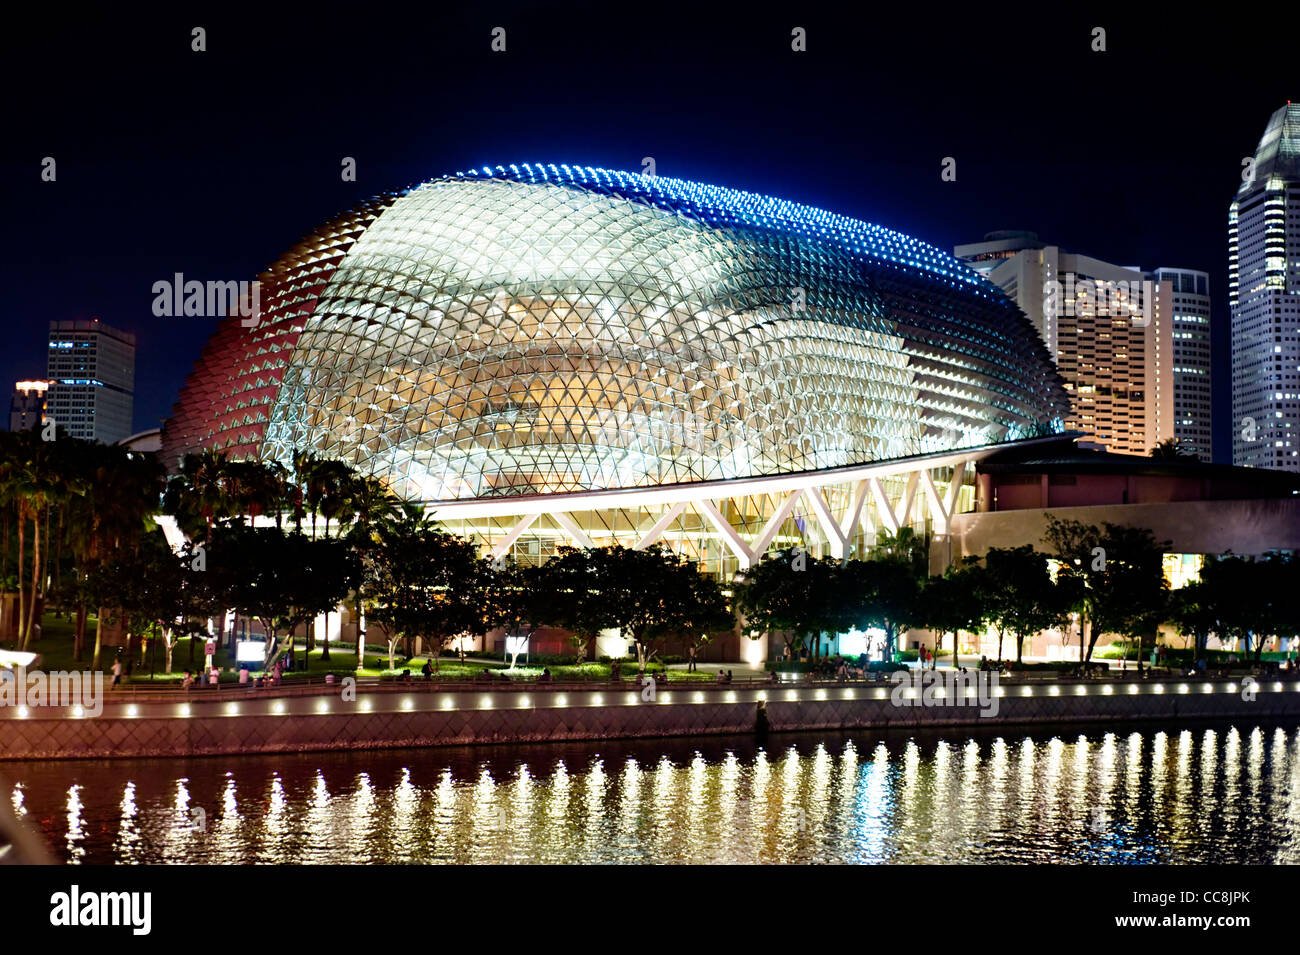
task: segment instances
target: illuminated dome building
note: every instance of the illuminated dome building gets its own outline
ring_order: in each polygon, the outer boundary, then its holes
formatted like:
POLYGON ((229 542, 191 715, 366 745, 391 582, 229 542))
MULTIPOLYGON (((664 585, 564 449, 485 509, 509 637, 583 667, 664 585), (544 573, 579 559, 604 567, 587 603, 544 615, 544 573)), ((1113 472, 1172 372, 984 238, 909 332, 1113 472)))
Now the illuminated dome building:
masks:
POLYGON ((1025 316, 997 289, 949 255, 898 232, 782 200, 684 181, 582 167, 523 164, 458 173, 362 205, 315 231, 261 276, 261 310, 255 320, 225 319, 191 373, 164 433, 164 460, 206 448, 289 463, 295 448, 342 460, 384 479, 399 495, 428 503, 445 526, 527 562, 543 559, 560 544, 671 544, 721 574, 747 565, 769 548, 801 542, 818 553, 851 554, 876 528, 926 522, 943 535, 950 515, 970 502, 973 462, 996 445, 1059 433, 1068 402, 1047 353, 1025 316))

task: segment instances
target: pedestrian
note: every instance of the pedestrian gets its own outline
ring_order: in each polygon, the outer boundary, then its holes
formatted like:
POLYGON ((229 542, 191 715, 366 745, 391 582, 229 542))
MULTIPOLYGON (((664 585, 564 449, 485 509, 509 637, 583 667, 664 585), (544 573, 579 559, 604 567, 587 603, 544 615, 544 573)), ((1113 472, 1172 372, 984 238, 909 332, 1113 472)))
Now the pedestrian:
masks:
POLYGON ((188 690, 192 687, 194 681, 193 676, 190 670, 185 670, 182 685, 183 689, 188 690))
POLYGON ((696 669, 696 646, 692 644, 689 648, 688 672, 694 672, 696 669))
POLYGON ((122 673, 122 663, 120 658, 114 660, 111 670, 112 670, 112 687, 116 687, 120 685, 122 673))

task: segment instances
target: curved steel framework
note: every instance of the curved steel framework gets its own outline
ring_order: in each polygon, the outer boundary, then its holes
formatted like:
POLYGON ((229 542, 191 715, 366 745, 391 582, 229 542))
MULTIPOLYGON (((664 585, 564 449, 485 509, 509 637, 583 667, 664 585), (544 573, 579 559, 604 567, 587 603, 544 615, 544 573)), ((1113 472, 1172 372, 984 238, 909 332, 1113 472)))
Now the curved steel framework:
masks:
MULTIPOLYGON (((744 561, 758 542, 781 540, 785 521, 821 528, 830 552, 853 547, 842 518, 864 500, 888 500, 883 479, 901 475, 894 502, 932 497, 934 520, 947 520, 930 471, 882 464, 938 456, 1059 431, 1067 400, 1049 357, 1024 316, 1004 295, 944 252, 887 229, 780 200, 688 182, 580 167, 521 165, 459 173, 365 204, 309 236, 262 277, 262 312, 249 328, 237 316, 226 320, 201 357, 164 432, 167 462, 200 447, 288 462, 297 448, 342 460, 385 479, 402 496, 431 504, 448 522, 503 521, 514 504, 521 521, 551 495, 641 491, 635 509, 673 498, 667 511, 632 514, 627 506, 597 507, 581 519, 569 507, 533 524, 575 541, 719 537, 724 556, 744 561), (757 479, 801 480, 812 475, 798 495, 767 485, 739 493, 757 479), (731 513, 699 495, 725 482, 731 513)), ((528 541, 528 527, 463 526, 499 552, 502 538, 528 541)))

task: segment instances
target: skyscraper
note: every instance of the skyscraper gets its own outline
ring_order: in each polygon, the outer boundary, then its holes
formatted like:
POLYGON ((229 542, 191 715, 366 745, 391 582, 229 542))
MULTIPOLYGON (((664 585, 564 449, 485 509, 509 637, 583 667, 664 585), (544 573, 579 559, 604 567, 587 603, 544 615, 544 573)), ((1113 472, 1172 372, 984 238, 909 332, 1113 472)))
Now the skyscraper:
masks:
POLYGON ((1243 180, 1229 208, 1229 290, 1232 348, 1233 464, 1300 470, 1300 216, 1300 104, 1287 104, 1272 115, 1251 161, 1243 168, 1243 180))
POLYGON ((9 431, 26 431, 40 424, 44 417, 46 397, 48 382, 39 380, 16 381, 11 401, 9 424, 9 431))
POLYGON ((1172 296, 1174 435, 1181 453, 1193 455, 1205 462, 1212 461, 1211 384, 1211 303, 1208 274, 1200 271, 1171 268, 1159 268, 1149 275, 1153 281, 1169 283, 1172 296))
POLYGON ((1091 434, 1093 443, 1116 453, 1147 454, 1155 444, 1175 435, 1172 287, 1152 280, 1149 274, 1043 244, 1032 232, 998 232, 988 234, 983 242, 955 247, 955 254, 1001 288, 1029 316, 1056 363, 1071 399, 1071 412, 1065 427, 1091 434))
POLYGON ((52 321, 49 325, 47 372, 49 387, 46 397, 46 414, 73 437, 113 444, 132 434, 135 336, 109 327, 97 319, 69 321, 52 321))

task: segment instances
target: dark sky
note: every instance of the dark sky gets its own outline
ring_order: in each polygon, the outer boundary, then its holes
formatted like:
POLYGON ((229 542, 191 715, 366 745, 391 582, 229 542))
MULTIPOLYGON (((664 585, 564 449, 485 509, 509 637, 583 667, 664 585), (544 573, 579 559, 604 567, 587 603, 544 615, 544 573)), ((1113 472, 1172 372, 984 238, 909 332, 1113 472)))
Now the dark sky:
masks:
POLYGON ((800 4, 724 8, 653 3, 479 6, 461 14, 426 5, 401 12, 375 4, 299 6, 296 13, 236 12, 227 4, 128 15, 118 4, 94 15, 46 3, 0 38, 7 118, 2 151, 6 223, 0 281, 6 347, 0 357, 0 383, 43 375, 48 320, 95 316, 138 335, 136 429, 159 424, 214 321, 152 316, 152 284, 177 272, 203 280, 251 279, 311 228, 361 199, 470 166, 528 161, 577 163, 640 171, 642 157, 655 157, 658 173, 779 195, 902 230, 946 249, 1004 227, 1037 230, 1044 240, 1121 264, 1209 270, 1216 307, 1216 457, 1228 452, 1226 213, 1245 156, 1252 153, 1270 113, 1300 93, 1295 38, 1300 17, 1275 4, 1267 19, 1179 12, 1144 14, 1124 6, 1049 13, 1043 5, 978 4, 956 14, 925 3, 902 15, 800 4), (190 51, 193 26, 207 28, 207 53, 190 51), (358 182, 341 182, 340 160, 356 157, 358 182), (807 28, 807 53, 789 50, 794 26, 807 28), (57 182, 40 182, 44 156, 57 159, 57 182), (941 160, 957 159, 957 182, 940 181, 941 160), (506 28, 507 52, 489 50, 495 26, 506 28), (1089 49, 1095 26, 1106 28, 1106 53, 1089 49))

